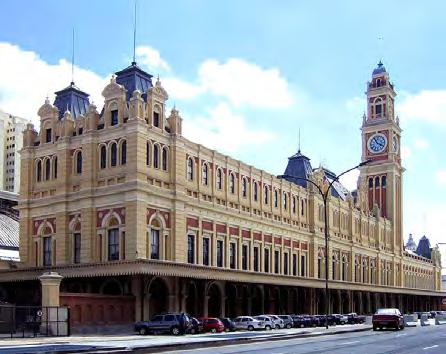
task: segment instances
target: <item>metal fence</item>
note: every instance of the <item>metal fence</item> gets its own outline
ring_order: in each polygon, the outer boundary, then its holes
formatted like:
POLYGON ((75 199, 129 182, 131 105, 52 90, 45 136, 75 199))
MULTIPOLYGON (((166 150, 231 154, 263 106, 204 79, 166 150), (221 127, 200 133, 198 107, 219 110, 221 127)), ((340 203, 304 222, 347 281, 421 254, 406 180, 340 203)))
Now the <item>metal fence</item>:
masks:
POLYGON ((0 337, 26 337, 49 336, 70 336, 70 312, 68 307, 53 307, 31 306, 24 306, 6 305, 0 304, 0 337))

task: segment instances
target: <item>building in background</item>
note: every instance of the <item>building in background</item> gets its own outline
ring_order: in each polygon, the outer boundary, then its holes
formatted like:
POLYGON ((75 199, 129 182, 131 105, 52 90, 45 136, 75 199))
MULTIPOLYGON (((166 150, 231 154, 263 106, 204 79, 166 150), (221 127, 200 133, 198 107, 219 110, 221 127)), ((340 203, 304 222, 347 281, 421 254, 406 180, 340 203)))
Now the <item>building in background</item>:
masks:
POLYGON ((39 108, 40 132, 29 123, 24 132, 24 146, 21 153, 20 236, 20 268, 0 271, 1 292, 5 301, 39 301, 40 291, 38 277, 48 269, 63 276, 59 303, 73 308, 71 319, 75 325, 128 323, 164 311, 185 311, 197 316, 234 316, 266 313, 322 313, 324 309, 326 274, 329 280, 330 311, 337 313, 372 313, 379 307, 398 307, 403 311, 439 309, 441 302, 441 263, 438 249, 433 249, 429 258, 406 252, 402 235, 402 196, 401 131, 398 118, 394 114, 394 88, 382 63, 374 70, 367 86, 367 112, 362 121, 362 151, 357 151, 358 159, 373 161, 361 167, 357 191, 352 193, 336 183, 328 201, 330 249, 325 253, 323 200, 312 184, 302 183, 301 177, 309 178, 322 189, 337 177, 325 168, 313 169, 309 158, 299 152, 289 158, 284 175, 276 176, 188 140, 182 134, 182 118, 176 109, 166 113, 167 93, 159 80, 152 84, 152 76, 133 64, 115 74, 103 91, 104 107, 100 113, 89 101, 88 95, 72 84, 57 93, 53 105, 48 100, 39 108))
POLYGON ((23 145, 23 131, 25 128, 28 121, 25 119, 4 112, 0 110, 0 191, 5 191, 15 193, 19 193, 20 179, 20 155, 19 153, 23 145))

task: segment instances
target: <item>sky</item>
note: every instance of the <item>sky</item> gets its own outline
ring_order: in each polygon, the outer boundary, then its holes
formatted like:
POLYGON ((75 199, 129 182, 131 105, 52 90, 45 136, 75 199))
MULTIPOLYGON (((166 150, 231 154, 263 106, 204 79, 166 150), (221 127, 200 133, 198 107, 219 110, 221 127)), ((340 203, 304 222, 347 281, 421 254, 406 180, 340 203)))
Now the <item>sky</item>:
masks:
MULTIPOLYGON (((273 174, 283 174, 288 158, 297 151, 299 128, 301 132, 301 151, 311 158, 313 167, 324 166, 338 173, 359 163, 361 156, 360 128, 365 105, 366 85, 377 62, 382 59, 398 94, 396 108, 403 131, 402 146, 403 164, 406 169, 403 180, 404 218, 404 237, 412 233, 416 242, 423 234, 429 237, 432 245, 446 240, 443 224, 446 213, 446 160, 445 156, 446 110, 446 24, 444 17, 446 2, 442 1, 308 1, 229 1, 190 0, 186 1, 138 1, 137 6, 136 60, 141 67, 159 78, 169 94, 168 107, 176 106, 184 120, 184 134, 187 138, 220 151, 273 174)), ((81 0, 72 1, 42 0, 38 1, 0 0, 0 109, 29 119, 38 126, 37 111, 47 95, 53 101, 54 92, 68 86, 71 80, 72 31, 75 27, 74 80, 77 86, 91 95, 91 99, 100 107, 103 101, 101 93, 113 73, 128 66, 133 58, 134 0, 99 1, 81 0)), ((355 189, 358 173, 353 171, 341 181, 351 189, 355 189)))

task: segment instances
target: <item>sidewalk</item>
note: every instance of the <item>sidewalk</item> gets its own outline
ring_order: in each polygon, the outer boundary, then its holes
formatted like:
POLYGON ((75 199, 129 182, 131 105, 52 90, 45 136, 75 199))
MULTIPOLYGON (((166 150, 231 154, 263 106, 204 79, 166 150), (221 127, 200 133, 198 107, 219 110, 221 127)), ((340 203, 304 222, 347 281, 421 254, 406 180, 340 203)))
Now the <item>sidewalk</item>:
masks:
POLYGON ((180 345, 182 349, 189 349, 203 347, 229 344, 276 340, 298 337, 304 337, 339 334, 340 333, 371 330, 371 325, 347 325, 331 327, 327 330, 323 328, 286 329, 269 331, 258 331, 252 332, 244 331, 228 333, 204 334, 179 336, 163 335, 150 335, 146 336, 136 335, 119 335, 93 336, 85 335, 81 336, 40 338, 17 338, 0 340, 0 352, 5 353, 17 353, 26 348, 27 352, 47 350, 55 353, 79 351, 88 352, 96 351, 119 352, 140 351, 153 352, 177 349, 180 345))

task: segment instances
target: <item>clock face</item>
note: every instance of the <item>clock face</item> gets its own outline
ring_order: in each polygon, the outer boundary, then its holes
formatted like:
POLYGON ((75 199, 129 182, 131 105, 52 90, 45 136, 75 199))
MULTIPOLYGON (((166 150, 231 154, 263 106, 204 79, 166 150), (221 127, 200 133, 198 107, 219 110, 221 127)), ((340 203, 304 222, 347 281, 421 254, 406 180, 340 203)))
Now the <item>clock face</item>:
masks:
POLYGON ((386 148, 387 144, 387 139, 385 135, 381 134, 378 133, 369 138, 368 144, 368 148, 370 152, 377 153, 381 152, 386 148))
POLYGON ((394 152, 398 152, 398 140, 396 136, 394 136, 392 142, 392 147, 394 152))

